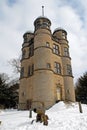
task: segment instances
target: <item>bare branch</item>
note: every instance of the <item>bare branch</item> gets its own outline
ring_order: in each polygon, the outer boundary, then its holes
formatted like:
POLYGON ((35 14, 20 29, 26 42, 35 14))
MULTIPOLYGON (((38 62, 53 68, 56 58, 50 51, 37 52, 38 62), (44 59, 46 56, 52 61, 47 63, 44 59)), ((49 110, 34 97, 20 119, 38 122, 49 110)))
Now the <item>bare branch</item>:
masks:
POLYGON ((9 63, 13 68, 13 72, 16 73, 20 73, 21 67, 20 60, 20 56, 19 58, 10 60, 9 63))

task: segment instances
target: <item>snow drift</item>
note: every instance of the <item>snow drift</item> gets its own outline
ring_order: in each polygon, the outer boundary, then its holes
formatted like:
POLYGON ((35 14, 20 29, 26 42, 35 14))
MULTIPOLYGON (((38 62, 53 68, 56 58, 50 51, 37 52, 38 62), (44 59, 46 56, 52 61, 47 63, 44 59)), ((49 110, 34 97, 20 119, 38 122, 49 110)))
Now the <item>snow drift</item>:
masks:
POLYGON ((34 118, 35 120, 36 115, 35 113, 32 113, 32 118, 29 118, 29 111, 18 111, 13 109, 9 110, 0 110, 0 121, 2 121, 2 124, 0 126, 0 130, 87 130, 87 105, 82 104, 83 113, 79 113, 79 110, 78 103, 72 103, 68 104, 63 102, 58 102, 60 103, 55 104, 53 107, 46 111, 46 113, 49 117, 48 126, 45 126, 41 123, 36 123, 34 120, 34 122, 32 125, 31 122, 34 118))

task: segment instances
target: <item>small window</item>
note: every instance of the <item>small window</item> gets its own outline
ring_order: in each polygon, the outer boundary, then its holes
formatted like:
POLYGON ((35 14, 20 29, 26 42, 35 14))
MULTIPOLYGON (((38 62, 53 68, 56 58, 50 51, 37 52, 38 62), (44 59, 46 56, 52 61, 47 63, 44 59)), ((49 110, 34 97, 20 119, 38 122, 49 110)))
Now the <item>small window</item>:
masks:
POLYGON ((66 47, 64 47, 64 56, 69 56, 69 49, 66 47))
POLYGON ((35 74, 34 73, 34 64, 32 64, 31 69, 31 75, 35 74))
POLYGON ((29 46, 29 57, 30 57, 34 55, 34 44, 33 44, 29 46))
POLYGON ((68 95, 69 93, 69 88, 67 91, 68 95))
POLYGON ((25 92, 22 92, 22 96, 25 96, 25 92))
POLYGON ((28 68, 28 76, 32 75, 31 74, 30 69, 30 65, 28 68))
POLYGON ((41 23, 40 26, 40 27, 45 28, 49 28, 51 26, 47 23, 49 22, 45 22, 45 21, 41 23))
POLYGON ((67 64, 67 73, 68 75, 72 75, 72 70, 71 65, 67 64))
POLYGON ((55 68, 54 72, 58 74, 61 74, 61 68, 60 63, 55 62, 54 65, 54 70, 55 68))
POLYGON ((23 78, 24 76, 24 66, 23 68, 22 66, 21 71, 20 77, 23 78))
POLYGON ((47 68, 50 69, 51 68, 51 64, 49 63, 47 63, 47 68))
POLYGON ((22 59, 24 59, 26 55, 26 50, 23 50, 22 55, 22 59))
POLYGON ((68 95, 70 93, 69 89, 67 89, 66 92, 68 95))
POLYGON ((48 42, 46 42, 46 47, 50 47, 50 43, 48 42))
POLYGON ((57 54, 58 56, 59 52, 59 46, 55 44, 53 44, 53 53, 57 54))
POLYGON ((64 32, 63 33, 62 31, 62 36, 65 40, 66 36, 64 32))
POLYGON ((24 41, 26 44, 27 40, 27 36, 28 35, 24 36, 24 41))
POLYGON ((31 38, 29 42, 29 46, 30 45, 34 43, 34 38, 31 38))
POLYGON ((32 65, 28 67, 28 76, 32 76, 34 73, 34 64, 32 64, 32 65))
POLYGON ((50 28, 49 27, 47 22, 43 22, 42 25, 44 27, 50 28))

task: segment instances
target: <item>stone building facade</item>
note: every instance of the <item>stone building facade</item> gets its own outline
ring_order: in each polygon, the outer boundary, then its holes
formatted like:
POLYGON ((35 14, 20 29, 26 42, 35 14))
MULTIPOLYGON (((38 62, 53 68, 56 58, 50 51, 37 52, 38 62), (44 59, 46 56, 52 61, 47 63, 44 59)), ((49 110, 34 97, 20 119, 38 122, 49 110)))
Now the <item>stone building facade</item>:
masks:
POLYGON ((28 109, 32 107, 34 108, 39 107, 43 107, 43 106, 47 109, 53 105, 57 102, 61 100, 74 101, 75 101, 75 93, 74 88, 72 71, 70 54, 69 53, 69 46, 67 38, 67 33, 64 29, 60 28, 58 28, 52 33, 50 28, 51 24, 51 21, 47 18, 42 16, 37 18, 34 22, 34 28, 35 28, 33 33, 29 32, 27 32, 23 35, 24 41, 22 45, 22 50, 21 69, 20 79, 19 98, 19 109, 28 109))

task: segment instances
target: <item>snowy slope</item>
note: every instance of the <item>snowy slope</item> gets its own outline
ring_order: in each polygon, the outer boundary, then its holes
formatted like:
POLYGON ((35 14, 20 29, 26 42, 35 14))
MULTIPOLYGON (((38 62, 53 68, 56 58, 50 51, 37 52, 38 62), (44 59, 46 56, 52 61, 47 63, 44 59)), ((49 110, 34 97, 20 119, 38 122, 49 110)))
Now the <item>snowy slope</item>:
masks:
POLYGON ((79 110, 77 102, 76 104, 67 105, 62 102, 61 102, 59 103, 58 103, 51 108, 49 109, 51 110, 46 111, 46 113, 49 117, 49 121, 48 126, 44 126, 42 123, 38 123, 34 122, 32 125, 31 122, 34 118, 35 119, 36 114, 34 113, 32 114, 32 118, 29 118, 29 111, 22 111, 12 110, 8 110, 0 111, 0 119, 2 122, 2 124, 0 126, 0 130, 87 130, 87 105, 82 105, 83 113, 79 113, 79 110))

